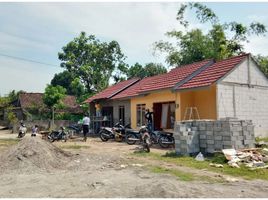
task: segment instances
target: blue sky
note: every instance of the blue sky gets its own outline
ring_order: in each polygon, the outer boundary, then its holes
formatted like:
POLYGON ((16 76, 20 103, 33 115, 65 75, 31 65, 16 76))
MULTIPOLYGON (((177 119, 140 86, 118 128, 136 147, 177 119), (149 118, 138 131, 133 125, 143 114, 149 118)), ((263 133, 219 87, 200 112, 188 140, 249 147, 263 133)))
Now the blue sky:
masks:
MULTIPOLYGON (((180 3, 110 3, 92 3, 88 2, 82 3, 21 3, 1 2, 0 7, 0 54, 6 54, 52 64, 53 66, 43 65, 9 58, 0 56, 0 95, 4 95, 13 89, 18 90, 22 89, 28 92, 43 92, 45 87, 55 74, 63 70, 59 66, 60 62, 57 57, 58 53, 64 45, 78 35, 81 31, 85 31, 89 34, 93 34, 103 41, 117 40, 127 58, 126 62, 130 64, 137 62, 144 64, 150 62, 161 62, 167 66, 164 62, 164 55, 152 56, 153 51, 152 46, 153 42, 166 39, 164 33, 175 28, 182 29, 176 20, 176 14, 180 3)), ((261 22, 268 26, 268 3, 205 3, 216 12, 222 22, 235 21, 246 23, 257 21, 261 22)), ((259 54, 268 55, 268 36, 264 37, 250 36, 251 43, 245 45, 246 51, 255 54, 259 54)), ((208 25, 199 23, 191 17, 191 13, 187 13, 191 23, 191 28, 201 28, 204 30, 208 30, 208 25)))

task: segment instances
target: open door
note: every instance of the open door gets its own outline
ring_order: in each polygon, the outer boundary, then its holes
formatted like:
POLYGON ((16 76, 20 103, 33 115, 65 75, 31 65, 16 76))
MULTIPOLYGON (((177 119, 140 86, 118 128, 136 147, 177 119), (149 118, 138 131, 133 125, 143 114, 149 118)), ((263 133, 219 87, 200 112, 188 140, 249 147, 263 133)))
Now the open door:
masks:
POLYGON ((153 120, 154 130, 161 130, 161 123, 162 103, 154 103, 153 106, 153 112, 154 112, 153 116, 153 120))

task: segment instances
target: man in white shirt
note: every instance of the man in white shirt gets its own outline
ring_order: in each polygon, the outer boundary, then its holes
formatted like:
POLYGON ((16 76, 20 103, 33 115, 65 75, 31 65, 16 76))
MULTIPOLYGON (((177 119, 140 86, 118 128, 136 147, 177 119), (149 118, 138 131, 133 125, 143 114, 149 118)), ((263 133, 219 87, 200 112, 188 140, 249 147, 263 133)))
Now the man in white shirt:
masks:
POLYGON ((83 122, 82 123, 83 129, 84 141, 86 142, 87 139, 87 135, 89 131, 90 119, 87 115, 88 114, 84 114, 83 122))

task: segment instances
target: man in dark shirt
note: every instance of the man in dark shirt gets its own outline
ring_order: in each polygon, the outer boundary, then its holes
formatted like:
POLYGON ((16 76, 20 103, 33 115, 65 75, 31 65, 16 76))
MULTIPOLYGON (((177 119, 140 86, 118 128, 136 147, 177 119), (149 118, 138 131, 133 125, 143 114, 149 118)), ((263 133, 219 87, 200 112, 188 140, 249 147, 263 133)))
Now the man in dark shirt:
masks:
POLYGON ((150 112, 148 108, 147 110, 146 108, 145 117, 147 121, 147 124, 149 132, 153 131, 152 130, 152 125, 153 119, 152 115, 153 117, 153 112, 150 112))

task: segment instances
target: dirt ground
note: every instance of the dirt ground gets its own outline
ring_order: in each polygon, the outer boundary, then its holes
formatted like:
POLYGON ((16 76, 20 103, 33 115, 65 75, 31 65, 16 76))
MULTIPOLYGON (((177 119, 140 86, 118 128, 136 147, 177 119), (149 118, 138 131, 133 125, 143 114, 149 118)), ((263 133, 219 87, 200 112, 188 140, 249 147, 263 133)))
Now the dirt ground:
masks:
MULTIPOLYGON (((214 180, 213 182, 206 180, 183 181, 172 175, 154 173, 148 170, 147 166, 157 161, 148 160, 148 158, 138 158, 130 154, 135 151, 137 146, 128 145, 124 143, 112 142, 101 142, 99 138, 89 138, 87 142, 83 142, 78 139, 73 141, 63 142, 54 142, 55 146, 45 142, 38 137, 33 139, 26 134, 26 137, 16 145, 4 149, 0 149, 0 197, 12 197, 16 198, 21 197, 67 197, 86 197, 90 198, 97 197, 111 197, 115 198, 122 197, 137 197, 158 198, 175 197, 179 198, 188 197, 196 198, 203 197, 234 197, 260 197, 268 197, 268 181, 258 180, 251 181, 240 179, 232 179, 228 182, 228 177, 216 173, 177 166, 173 166, 169 164, 157 163, 170 167, 200 175, 205 175, 214 180), (219 178, 225 181, 218 181, 219 178)), ((7 131, 0 131, 0 138, 15 138, 13 134, 8 134, 7 131)), ((152 149, 152 152, 160 152, 164 153, 167 150, 157 149, 152 149)))

